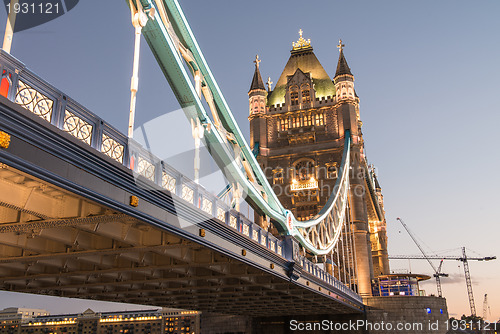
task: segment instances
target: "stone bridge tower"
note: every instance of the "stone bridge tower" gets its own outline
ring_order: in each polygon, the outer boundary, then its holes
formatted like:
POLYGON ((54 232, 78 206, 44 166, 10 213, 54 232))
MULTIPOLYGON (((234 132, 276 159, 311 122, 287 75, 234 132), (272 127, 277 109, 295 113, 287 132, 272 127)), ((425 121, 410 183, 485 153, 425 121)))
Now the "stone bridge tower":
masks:
MULTIPOLYGON (((357 271, 357 280, 348 282, 363 296, 370 296, 372 292, 372 282, 377 275, 389 273, 384 211, 381 190, 373 170, 367 164, 363 149, 362 124, 359 113, 359 99, 354 89, 354 78, 344 56, 342 41, 339 45, 340 52, 336 73, 332 80, 314 54, 310 41, 303 38, 300 30, 300 39, 293 44, 290 57, 274 88, 269 78, 266 91, 260 72, 258 56, 255 62, 255 70, 249 93, 250 144, 259 162, 275 192, 284 206, 291 209, 298 220, 308 220, 318 213, 330 196, 338 176, 343 150, 345 131, 350 130, 353 143, 351 149, 351 185, 348 215, 350 219, 348 234, 342 237, 342 254, 349 256, 354 262, 347 271, 357 271)), ((342 262, 338 248, 336 257, 332 256, 333 268, 326 263, 324 267, 335 275, 341 275, 338 262, 342 262)), ((275 229, 267 223, 266 218, 256 212, 256 223, 277 233, 275 229)))

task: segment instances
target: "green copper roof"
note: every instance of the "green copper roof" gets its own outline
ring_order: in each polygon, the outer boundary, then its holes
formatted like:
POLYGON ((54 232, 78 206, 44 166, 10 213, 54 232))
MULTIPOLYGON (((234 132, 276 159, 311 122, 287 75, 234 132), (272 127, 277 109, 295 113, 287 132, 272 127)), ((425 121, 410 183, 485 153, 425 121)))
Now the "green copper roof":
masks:
POLYGON ((311 73, 313 83, 316 94, 316 97, 331 96, 335 96, 335 87, 331 79, 313 52, 312 47, 300 51, 292 50, 291 55, 277 83, 275 88, 268 98, 268 105, 274 105, 284 103, 285 99, 286 86, 287 82, 287 76, 294 75, 297 69, 299 69, 305 73, 311 73))

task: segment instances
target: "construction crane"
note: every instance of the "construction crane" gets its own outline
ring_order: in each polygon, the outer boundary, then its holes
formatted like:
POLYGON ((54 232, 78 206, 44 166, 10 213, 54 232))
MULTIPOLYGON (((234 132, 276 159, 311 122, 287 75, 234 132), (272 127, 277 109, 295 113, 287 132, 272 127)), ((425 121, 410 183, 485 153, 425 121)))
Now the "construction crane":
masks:
POLYGON ((474 318, 476 316, 476 312, 475 303, 473 295, 472 285, 469 268, 468 261, 465 249, 465 247, 462 247, 462 252, 463 256, 462 259, 465 275, 466 282, 469 301, 470 306, 471 314, 474 318))
POLYGON ((481 257, 469 257, 467 256, 465 247, 462 247, 462 256, 449 256, 427 255, 423 256, 417 255, 397 255, 389 256, 389 259, 424 259, 428 261, 432 259, 450 260, 454 260, 463 262, 468 295, 470 308, 472 316, 476 316, 476 311, 472 288, 470 273, 468 263, 468 261, 488 261, 495 260, 497 256, 481 257))
POLYGON ((450 275, 442 273, 441 274, 441 269, 443 261, 442 260, 438 268, 437 269, 431 260, 420 245, 408 227, 401 218, 398 217, 397 219, 403 226, 407 232, 419 249, 422 254, 423 258, 426 259, 434 271, 433 277, 434 276, 436 280, 436 281, 438 296, 442 298, 442 293, 441 282, 440 277, 447 277, 450 275))
POLYGON ((484 295, 483 308, 483 320, 487 320, 489 314, 490 317, 491 315, 491 313, 490 308, 488 303, 487 294, 484 295))
POLYGON ((441 282, 440 277, 447 277, 450 275, 441 272, 442 265, 444 261, 442 258, 441 260, 437 270, 433 275, 436 279, 437 289, 439 298, 440 297, 442 297, 442 293, 441 282))

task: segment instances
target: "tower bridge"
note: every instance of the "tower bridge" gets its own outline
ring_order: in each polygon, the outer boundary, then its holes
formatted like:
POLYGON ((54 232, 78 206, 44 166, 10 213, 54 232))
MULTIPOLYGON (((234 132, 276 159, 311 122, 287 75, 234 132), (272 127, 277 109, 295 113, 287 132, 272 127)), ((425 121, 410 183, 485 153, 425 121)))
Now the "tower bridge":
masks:
POLYGON ((121 134, 110 125, 34 74, 13 57, 3 51, 0 55, 0 64, 10 80, 7 97, 0 97, 0 128, 3 146, 0 152, 0 213, 0 286, 3 290, 60 296, 183 308, 222 313, 262 316, 273 314, 359 313, 363 308, 361 298, 345 284, 296 252, 298 243, 291 238, 277 238, 177 171, 121 134))
MULTIPOLYGON (((362 299, 372 297, 377 277, 389 274, 385 215, 381 187, 365 156, 359 102, 341 40, 336 72, 332 79, 316 57, 310 40, 304 38, 301 29, 299 40, 293 44, 289 59, 273 90, 270 77, 265 88, 257 56, 249 93, 250 144, 246 142, 208 66, 177 1, 169 0, 129 0, 137 38, 144 36, 179 103, 193 127, 193 135, 198 143, 202 140, 230 184, 224 192, 232 191, 234 198, 242 194, 255 212, 253 221, 219 198, 160 159, 133 140, 131 132, 126 136, 61 91, 33 73, 21 61, 2 50, 0 55, 0 290, 162 306, 256 317, 327 314, 360 316, 366 310, 362 299)), ((137 69, 134 65, 130 117, 132 129, 137 89, 137 69)), ((200 160, 195 160, 196 176, 200 160)))

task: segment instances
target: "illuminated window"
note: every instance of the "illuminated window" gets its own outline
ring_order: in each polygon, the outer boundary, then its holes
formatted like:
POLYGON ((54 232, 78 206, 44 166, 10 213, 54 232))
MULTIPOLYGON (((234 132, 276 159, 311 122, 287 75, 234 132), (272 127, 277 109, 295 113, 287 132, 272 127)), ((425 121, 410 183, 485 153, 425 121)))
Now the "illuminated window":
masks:
POLYGON ((312 124, 312 117, 309 113, 309 115, 304 116, 304 126, 311 126, 312 124))
POLYGON ((336 162, 331 164, 327 164, 327 170, 326 177, 329 179, 334 179, 338 177, 338 171, 336 162))
POLYGON ((290 89, 290 97, 291 105, 298 105, 299 101, 298 100, 298 88, 295 86, 290 89))
POLYGON ((280 129, 281 131, 285 131, 288 130, 288 119, 280 119, 280 129))
POLYGON ((320 126, 324 125, 324 115, 323 113, 319 113, 315 115, 315 124, 316 126, 320 126))
POLYGON ((302 103, 309 103, 311 100, 309 85, 307 84, 301 86, 302 94, 302 103))
POLYGON ((283 171, 283 169, 279 168, 274 170, 273 171, 273 184, 282 184, 284 180, 283 171))
POLYGON ((297 161, 294 165, 295 176, 295 180, 302 181, 309 180, 313 177, 315 176, 314 165, 314 161, 309 159, 304 159, 297 161))

